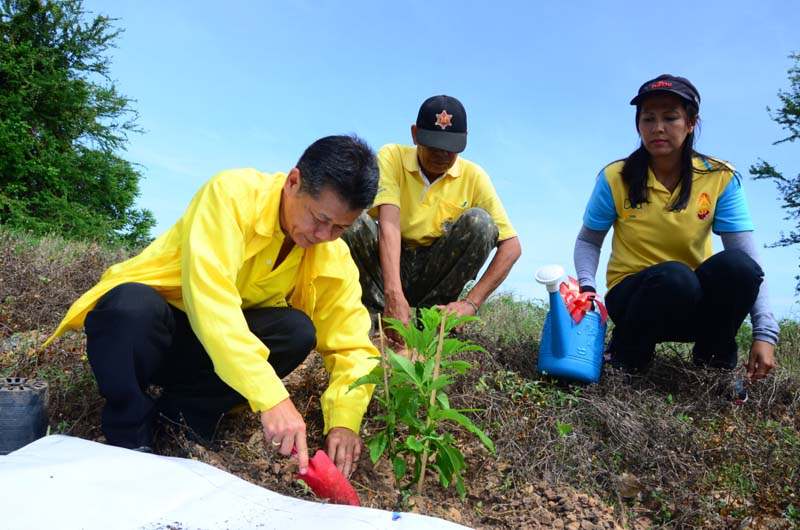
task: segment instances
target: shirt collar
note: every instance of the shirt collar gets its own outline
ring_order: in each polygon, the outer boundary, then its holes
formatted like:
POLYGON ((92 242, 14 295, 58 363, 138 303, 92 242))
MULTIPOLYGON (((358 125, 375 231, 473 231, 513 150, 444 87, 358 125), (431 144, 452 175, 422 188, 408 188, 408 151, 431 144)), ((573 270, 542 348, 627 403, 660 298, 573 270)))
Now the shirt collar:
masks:
POLYGON ((287 175, 282 173, 278 173, 271 175, 263 175, 265 188, 269 187, 271 182, 271 186, 266 193, 260 194, 257 200, 258 202, 256 210, 258 214, 255 226, 256 232, 263 236, 272 237, 275 231, 281 231, 279 220, 281 195, 287 175))
MULTIPOLYGON (((711 170, 712 167, 706 159, 702 157, 696 156, 693 159, 693 166, 695 170, 692 176, 692 182, 696 181, 711 170)), ((658 182, 652 170, 648 165, 648 171, 647 184, 648 188, 664 190, 665 193, 669 191, 659 182, 658 182)), ((680 188, 680 184, 676 187, 676 191, 680 188)))
MULTIPOLYGON (((409 172, 422 174, 418 159, 416 147, 412 147, 404 151, 402 158, 402 162, 405 169, 409 172)), ((445 176, 449 176, 455 178, 462 176, 462 158, 459 156, 453 166, 446 172, 445 176)))

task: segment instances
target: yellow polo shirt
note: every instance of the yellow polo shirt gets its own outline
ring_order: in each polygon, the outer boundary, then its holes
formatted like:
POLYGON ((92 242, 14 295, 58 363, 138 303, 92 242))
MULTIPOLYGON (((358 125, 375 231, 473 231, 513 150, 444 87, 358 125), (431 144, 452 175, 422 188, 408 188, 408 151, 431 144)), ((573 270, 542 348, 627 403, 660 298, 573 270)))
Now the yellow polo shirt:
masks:
POLYGON ((429 246, 443 235, 443 224, 455 222, 466 209, 477 207, 487 210, 498 228, 500 241, 516 236, 505 210, 486 172, 476 164, 459 157, 445 175, 430 183, 420 169, 416 146, 404 146, 396 144, 387 144, 378 151, 380 178, 379 190, 369 214, 376 219, 378 215, 377 207, 384 204, 391 204, 400 207, 401 237, 404 245, 411 247, 429 246))
POLYGON ((594 230, 608 230, 613 226, 612 252, 607 269, 607 285, 609 290, 625 278, 653 265, 668 261, 679 261, 695 269, 712 255, 711 233, 750 231, 753 227, 742 186, 741 177, 732 166, 720 160, 695 157, 691 194, 686 209, 679 211, 668 211, 681 189, 680 183, 672 193, 658 181, 652 171, 648 170, 648 203, 631 205, 621 174, 624 160, 609 164, 599 175, 584 215, 584 226, 594 230))
POLYGON ((326 433, 331 427, 342 426, 357 432, 373 388, 359 387, 348 393, 349 385, 372 370, 378 352, 369 339, 370 317, 362 304, 358 272, 345 243, 339 239, 304 249, 295 246, 278 269, 272 268, 284 237, 278 220, 281 194, 287 175, 262 173, 252 169, 222 171, 198 191, 182 218, 137 256, 109 268, 98 283, 75 302, 48 342, 68 329, 82 327, 87 314, 104 294, 117 285, 134 281, 152 286, 172 305, 186 312, 193 330, 209 355, 220 378, 246 398, 255 412, 269 409, 290 395, 268 361, 269 349, 249 330, 242 311, 261 307, 290 306, 307 313, 316 327, 318 350, 330 375, 329 385, 321 398, 326 433))

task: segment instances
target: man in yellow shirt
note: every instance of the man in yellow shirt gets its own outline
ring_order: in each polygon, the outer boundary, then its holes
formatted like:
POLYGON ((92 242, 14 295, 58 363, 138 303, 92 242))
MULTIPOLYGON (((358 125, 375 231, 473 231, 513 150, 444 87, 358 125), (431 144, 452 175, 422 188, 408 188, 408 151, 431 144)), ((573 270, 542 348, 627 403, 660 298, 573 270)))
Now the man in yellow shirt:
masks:
POLYGON ((101 424, 109 444, 131 448, 152 447, 154 422, 159 414, 184 423, 200 437, 210 441, 222 414, 246 402, 259 414, 267 445, 286 456, 296 447, 301 474, 307 469, 308 455, 305 423, 281 381, 315 348, 321 353, 331 380, 321 399, 327 437, 325 450, 341 471, 347 475, 361 453, 360 424, 371 395, 371 388, 359 387, 348 393, 349 385, 372 369, 377 352, 369 339, 370 317, 362 304, 358 273, 345 244, 337 239, 373 201, 378 185, 378 166, 372 149, 356 136, 329 136, 311 144, 288 174, 265 174, 249 168, 220 172, 201 188, 179 221, 134 258, 110 267, 97 284, 74 303, 51 339, 69 328, 86 327, 87 354, 101 393, 106 399, 101 424), (147 391, 151 384, 161 385, 163 391, 156 400, 147 391))
POLYGON ((390 144, 379 149, 380 184, 378 193, 369 215, 362 215, 344 236, 359 269, 364 303, 370 311, 408 323, 411 307, 438 306, 458 315, 475 315, 481 305, 506 277, 521 253, 519 240, 486 172, 478 165, 457 156, 466 148, 467 128, 466 113, 463 106, 456 98, 443 95, 428 98, 419 109, 416 123, 410 127, 415 147, 390 144), (497 251, 486 271, 463 298, 458 297, 468 281, 475 278, 495 246, 497 251))

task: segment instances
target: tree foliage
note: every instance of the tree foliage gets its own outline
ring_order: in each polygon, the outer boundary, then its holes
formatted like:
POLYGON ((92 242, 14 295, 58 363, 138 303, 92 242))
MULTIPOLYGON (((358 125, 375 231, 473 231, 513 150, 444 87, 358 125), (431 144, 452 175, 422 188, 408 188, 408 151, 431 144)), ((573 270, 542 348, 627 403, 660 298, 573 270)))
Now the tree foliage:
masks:
POLYGON ((121 31, 112 27, 112 19, 102 16, 91 18, 83 10, 81 0, 0 0, 0 165, 0 224, 33 231, 38 234, 55 232, 71 239, 88 239, 137 245, 146 242, 155 222, 151 211, 133 208, 138 193, 140 174, 134 165, 116 154, 125 146, 129 132, 138 132, 136 125, 137 113, 130 106, 131 100, 118 93, 110 77, 110 58, 106 55, 121 31))
MULTIPOLYGON (((757 164, 751 166, 750 172, 755 179, 772 179, 775 183, 782 200, 782 208, 786 210, 786 220, 796 220, 797 224, 789 234, 781 233, 780 239, 771 246, 788 246, 800 243, 800 174, 792 178, 787 178, 773 166, 760 159, 757 164)), ((789 135, 775 143, 793 142, 800 139, 800 54, 791 54, 790 59, 794 60, 794 64, 788 71, 788 77, 791 88, 787 91, 779 90, 778 95, 782 106, 775 111, 767 107, 773 121, 781 125, 784 130, 788 131, 789 135)), ((797 278, 796 292, 800 293, 800 274, 797 278)))

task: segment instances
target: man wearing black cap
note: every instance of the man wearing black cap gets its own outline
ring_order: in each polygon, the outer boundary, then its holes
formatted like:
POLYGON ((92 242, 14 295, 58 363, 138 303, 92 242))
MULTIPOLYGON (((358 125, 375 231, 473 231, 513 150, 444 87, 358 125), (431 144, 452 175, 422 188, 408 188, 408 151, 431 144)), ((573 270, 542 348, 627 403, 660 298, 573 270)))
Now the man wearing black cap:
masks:
POLYGON ((506 277, 522 252, 519 240, 486 172, 480 166, 457 156, 466 148, 467 120, 463 105, 455 98, 440 94, 427 99, 420 108, 416 123, 411 126, 411 136, 416 147, 388 143, 379 150, 380 186, 372 209, 361 217, 344 235, 359 269, 364 304, 371 312, 409 322, 411 307, 438 306, 458 315, 475 315, 481 305, 506 277), (474 279, 495 246, 497 251, 485 273, 463 297, 458 298, 468 281, 474 279))

